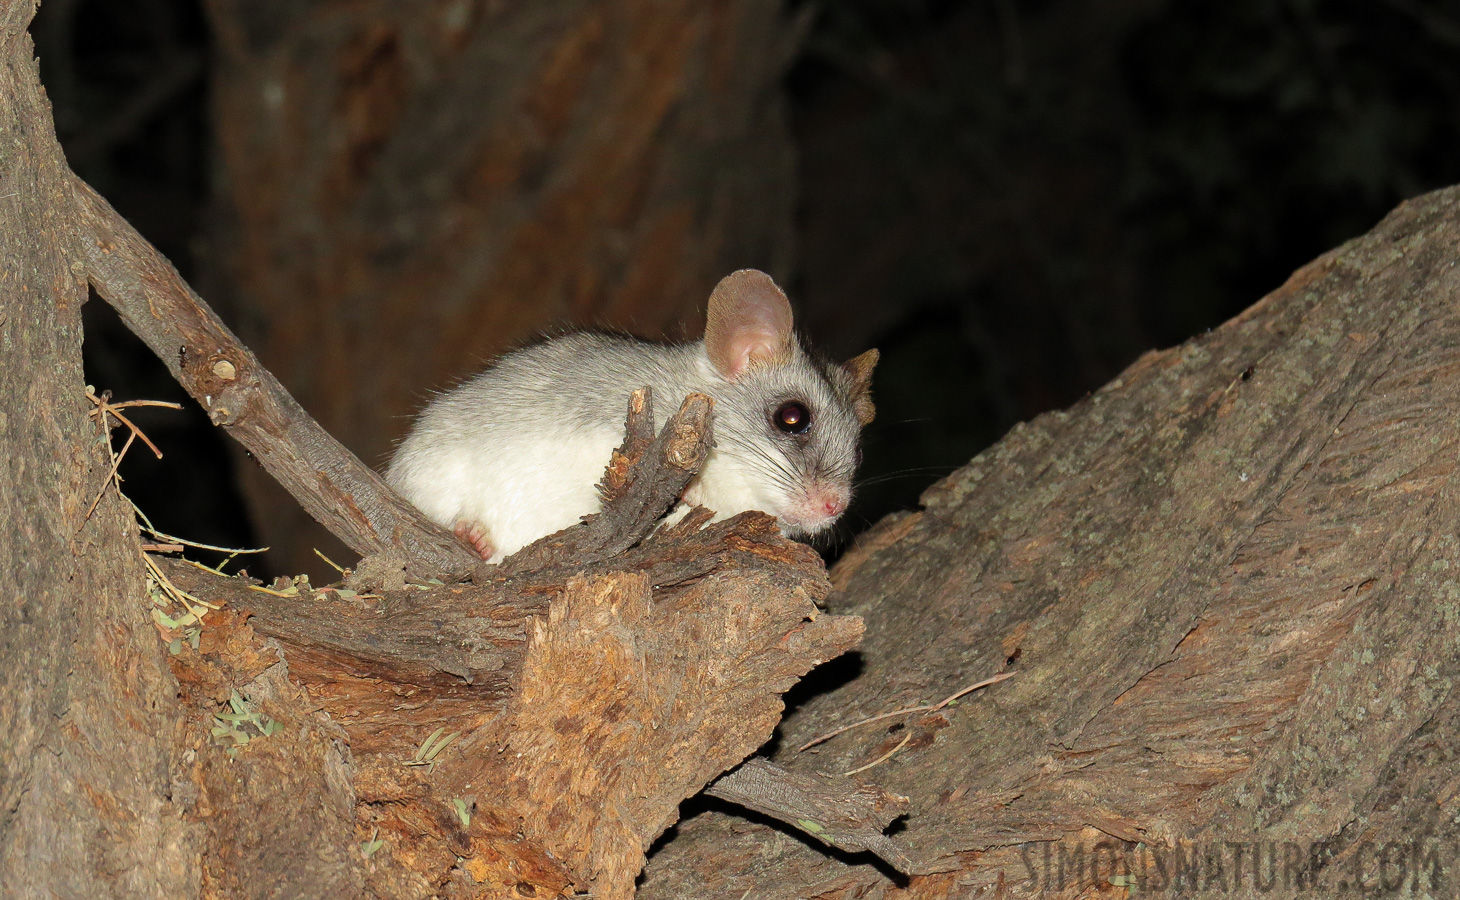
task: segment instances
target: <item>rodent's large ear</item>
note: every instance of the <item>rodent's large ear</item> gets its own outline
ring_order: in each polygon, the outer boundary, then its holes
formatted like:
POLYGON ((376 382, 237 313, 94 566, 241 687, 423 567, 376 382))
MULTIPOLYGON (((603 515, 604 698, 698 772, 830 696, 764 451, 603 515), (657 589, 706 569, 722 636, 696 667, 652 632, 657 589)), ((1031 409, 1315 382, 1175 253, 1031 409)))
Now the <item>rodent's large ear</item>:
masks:
POLYGON ((879 351, 875 348, 864 352, 842 364, 842 368, 851 376, 853 384, 851 395, 853 409, 861 424, 865 426, 875 419, 875 407, 871 398, 871 379, 873 371, 880 357, 879 351))
POLYGON ((742 269, 723 278, 714 289, 708 303, 705 343, 709 358, 721 375, 732 380, 753 363, 783 364, 790 361, 794 344, 792 314, 787 297, 767 274, 754 269, 742 269))

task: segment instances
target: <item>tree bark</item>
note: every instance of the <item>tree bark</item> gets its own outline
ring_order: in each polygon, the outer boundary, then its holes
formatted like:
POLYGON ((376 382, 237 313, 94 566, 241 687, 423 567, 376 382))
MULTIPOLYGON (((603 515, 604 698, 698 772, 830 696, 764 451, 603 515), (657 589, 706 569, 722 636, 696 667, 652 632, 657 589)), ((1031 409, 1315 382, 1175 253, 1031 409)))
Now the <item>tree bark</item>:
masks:
POLYGON ((180 787, 182 711, 174 699, 177 689, 151 621, 145 571, 129 506, 108 487, 110 465, 82 374, 80 310, 87 297, 85 270, 72 218, 72 177, 57 143, 26 28, 35 9, 31 1, 0 2, 0 287, 0 444, 6 473, 0 479, 0 751, 0 882, 7 897, 197 897, 199 830, 187 820, 189 797, 180 787))
MULTIPOLYGON (((796 43, 779 0, 584 0, 547 4, 491 4, 466 0, 269 3, 210 0, 207 7, 219 50, 214 74, 216 139, 221 159, 216 288, 231 292, 242 335, 308 412, 362 459, 379 466, 428 395, 553 326, 617 327, 652 337, 695 338, 710 288, 727 272, 750 265, 787 276, 792 245, 793 171, 779 81, 796 43)), ((262 543, 272 545, 275 572, 321 572, 311 547, 332 545, 255 466, 240 467, 262 543)))
POLYGON ((861 858, 833 858, 777 830, 713 811, 689 820, 650 863, 641 896, 870 897, 1084 896, 1109 890, 1128 871, 1139 891, 1212 889, 1211 867, 1184 883, 1178 853, 1219 853, 1217 882, 1234 895, 1327 895, 1377 880, 1378 845, 1416 847, 1405 864, 1422 892, 1443 894, 1427 860, 1451 879, 1459 859, 1453 748, 1460 743, 1460 621, 1453 615, 1456 463, 1460 455, 1460 268, 1460 188, 1405 203, 1372 232, 1301 269, 1286 285, 1225 326, 1175 349, 1150 353, 1081 404, 1021 426, 923 497, 923 510, 884 521, 834 571, 829 609, 862 616, 868 625, 859 677, 803 703, 786 719, 774 760, 793 771, 845 772, 882 759, 862 777, 910 798, 909 814, 892 839, 930 874, 899 880, 861 858), (1015 676, 952 705, 857 726, 805 752, 796 749, 824 732, 888 710, 927 704, 1001 670, 1015 676), (1103 846, 1105 869, 1055 870, 1051 859, 1088 864, 1103 846), (1276 851, 1286 855, 1274 882, 1266 880, 1276 851), (1268 870, 1257 871, 1252 854, 1266 846, 1268 870))

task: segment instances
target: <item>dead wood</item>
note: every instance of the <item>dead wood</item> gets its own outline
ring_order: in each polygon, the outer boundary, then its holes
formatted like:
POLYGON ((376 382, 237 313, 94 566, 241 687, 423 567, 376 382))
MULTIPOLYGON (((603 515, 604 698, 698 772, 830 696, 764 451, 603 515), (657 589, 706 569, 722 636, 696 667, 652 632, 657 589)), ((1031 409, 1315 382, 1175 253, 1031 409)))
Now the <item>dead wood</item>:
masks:
POLYGON ((372 879, 382 897, 409 881, 435 889, 454 879, 488 893, 519 884, 508 863, 530 848, 560 862, 536 887, 546 890, 559 878, 607 897, 628 896, 650 842, 675 820, 678 803, 767 740, 780 715, 780 694, 813 666, 853 646, 861 634, 857 619, 819 614, 814 603, 827 591, 815 554, 783 539, 769 517, 750 513, 708 529, 667 531, 645 540, 641 560, 713 539, 722 550, 695 579, 655 587, 648 568, 575 575, 551 588, 541 580, 504 578, 487 583, 440 586, 370 601, 303 589, 289 606, 293 624, 280 618, 282 598, 173 562, 168 575, 197 595, 253 611, 260 632, 279 636, 291 676, 343 731, 358 769, 359 828, 389 835, 389 847, 372 860, 372 879), (409 768, 424 739, 441 727, 456 738, 427 771, 409 768), (334 644, 305 645, 299 633, 325 636, 334 644), (367 655, 350 652, 378 640, 392 643, 367 655), (464 821, 452 811, 459 799, 476 811, 464 821), (461 658, 492 659, 489 670, 476 661, 449 671, 461 658))
POLYGON ((203 406, 214 423, 223 427, 318 521, 360 555, 391 553, 400 556, 409 570, 419 578, 466 573, 476 557, 449 532, 436 525, 384 484, 383 480, 318 425, 182 279, 173 267, 91 188, 73 177, 84 267, 94 289, 116 309, 129 329, 145 341, 189 394, 203 406))
POLYGON ((1460 861, 1460 811, 1452 777, 1460 730, 1460 618, 1454 614, 1460 442, 1459 189, 1447 189, 1404 204, 1369 235, 1320 258, 1242 316, 1176 349, 1148 354, 1082 404, 1023 425, 924 496, 924 510, 885 521, 834 572, 829 608, 866 619, 860 677, 799 707, 786 721, 776 763, 795 772, 848 771, 899 750, 873 769, 879 783, 911 801, 895 842, 931 873, 899 884, 875 866, 833 859, 795 837, 711 811, 685 823, 648 866, 642 897, 861 897, 1094 896, 1130 884, 1136 894, 1206 890, 1245 896, 1326 896, 1380 882, 1381 847, 1395 848, 1385 880, 1401 873, 1419 894, 1446 895, 1460 861), (1019 676, 922 717, 850 730, 801 754, 795 748, 848 722, 927 702, 1003 669, 1019 676))

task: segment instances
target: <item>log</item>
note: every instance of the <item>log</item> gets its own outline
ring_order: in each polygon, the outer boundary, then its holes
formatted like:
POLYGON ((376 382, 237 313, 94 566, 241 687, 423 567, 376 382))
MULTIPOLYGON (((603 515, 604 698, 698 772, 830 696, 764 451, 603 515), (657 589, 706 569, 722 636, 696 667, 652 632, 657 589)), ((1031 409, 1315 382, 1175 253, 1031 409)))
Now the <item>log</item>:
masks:
POLYGON ((858 677, 805 701, 787 719, 773 762, 793 772, 846 772, 886 757, 862 775, 911 801, 895 841, 927 873, 903 880, 868 857, 835 857, 772 827, 711 810, 685 822, 648 864, 641 897, 874 897, 1087 896, 1126 883, 1137 893, 1205 889, 1266 896, 1329 895, 1378 881, 1379 847, 1405 848, 1403 873, 1419 893, 1446 894, 1459 838, 1452 751, 1460 740, 1460 620, 1453 613, 1457 462, 1460 458, 1459 188, 1408 201, 1371 232, 1306 266, 1277 291, 1223 327, 1171 350, 1150 353, 1081 404, 1025 424, 924 495, 922 510, 885 520, 835 569, 828 608, 866 620, 858 677), (921 706, 1001 670, 1017 675, 944 708, 869 722, 801 752, 810 739, 888 710, 921 706), (1194 855, 1216 856, 1199 871, 1183 867, 1194 855))

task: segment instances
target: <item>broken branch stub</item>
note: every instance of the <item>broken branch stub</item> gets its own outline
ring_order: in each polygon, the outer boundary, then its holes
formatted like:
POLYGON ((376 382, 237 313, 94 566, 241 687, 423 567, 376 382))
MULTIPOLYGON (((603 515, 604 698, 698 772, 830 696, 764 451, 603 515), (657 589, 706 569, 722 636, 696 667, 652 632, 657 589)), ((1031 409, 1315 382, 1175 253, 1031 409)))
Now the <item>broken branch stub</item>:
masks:
MULTIPOLYGON (((519 575, 553 566, 584 567, 617 557, 646 538, 680 498, 689 482, 697 475, 713 444, 711 425, 714 400, 705 394, 690 393, 662 430, 655 434, 651 390, 647 387, 634 391, 629 400, 624 443, 616 449, 598 487, 604 508, 584 518, 582 523, 534 542, 495 567, 497 576, 519 575)), ((493 577, 493 568, 484 569, 484 577, 493 577)))

